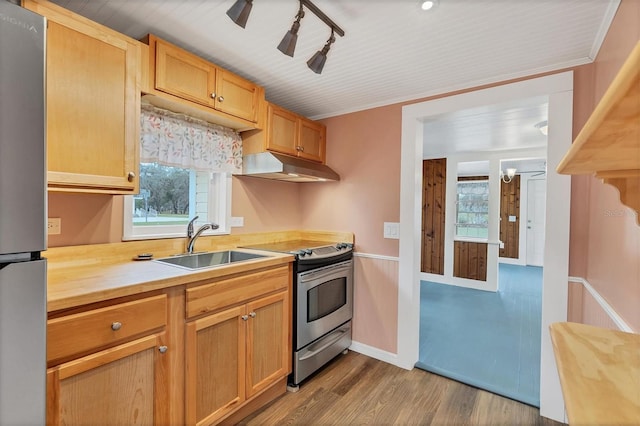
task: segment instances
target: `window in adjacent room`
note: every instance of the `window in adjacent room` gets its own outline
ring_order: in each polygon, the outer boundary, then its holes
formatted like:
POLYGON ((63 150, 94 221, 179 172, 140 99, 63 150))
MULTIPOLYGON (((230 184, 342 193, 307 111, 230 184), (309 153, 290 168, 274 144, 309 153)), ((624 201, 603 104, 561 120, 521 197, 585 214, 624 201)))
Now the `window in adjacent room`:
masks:
POLYGON ((150 106, 143 106, 141 119, 140 174, 140 191, 138 195, 125 196, 124 209, 124 240, 186 236, 187 223, 195 216, 199 217, 195 224, 196 228, 205 223, 212 222, 219 225, 218 230, 209 230, 203 234, 228 234, 231 202, 231 174, 241 171, 241 138, 236 132, 198 120, 154 108, 150 106))
POLYGON ((488 238, 488 217, 489 195, 489 184, 488 180, 477 180, 468 181, 461 181, 457 183, 456 216, 456 237, 488 238))

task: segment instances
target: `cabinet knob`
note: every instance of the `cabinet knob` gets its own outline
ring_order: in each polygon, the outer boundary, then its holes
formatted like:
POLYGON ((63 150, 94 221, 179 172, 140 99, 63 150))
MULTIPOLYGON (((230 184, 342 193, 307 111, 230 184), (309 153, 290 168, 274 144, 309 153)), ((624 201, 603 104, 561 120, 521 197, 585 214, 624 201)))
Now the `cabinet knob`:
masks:
POLYGON ((210 96, 213 100, 214 99, 216 98, 216 93, 214 92, 212 92, 210 96))
POLYGON ((120 322, 113 322, 111 325, 111 329, 114 331, 121 329, 122 325, 122 323, 120 322))
POLYGON ((219 102, 223 102, 224 101, 224 97, 223 96, 219 96, 218 99, 219 102))
POLYGON ((168 348, 169 347, 162 345, 164 346, 159 346, 158 351, 159 349, 159 352, 164 354, 165 353, 167 352, 168 348))
POLYGON ((248 315, 242 315, 241 318, 242 320, 247 321, 249 317, 248 315))
POLYGON ((130 182, 133 182, 134 178, 135 180, 136 174, 133 172, 129 172, 127 176, 127 180, 130 182))
POLYGON ((249 315, 251 318, 255 318, 256 317, 256 313, 254 312, 250 312, 249 315))

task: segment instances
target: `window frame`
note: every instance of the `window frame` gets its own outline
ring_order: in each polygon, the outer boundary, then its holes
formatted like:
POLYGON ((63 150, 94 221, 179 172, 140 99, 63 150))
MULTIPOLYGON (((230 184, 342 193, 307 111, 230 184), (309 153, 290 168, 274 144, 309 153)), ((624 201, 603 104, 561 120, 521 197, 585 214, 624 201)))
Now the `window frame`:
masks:
MULTIPOLYGON (((209 172, 210 176, 208 194, 209 218, 199 218, 195 223, 196 228, 205 223, 212 221, 220 226, 217 230, 206 230, 200 235, 230 235, 231 202, 232 188, 232 174, 227 172, 209 172)), ((133 217, 134 195, 124 195, 123 200, 123 241, 145 240, 169 238, 186 238, 187 226, 183 224, 179 225, 159 225, 140 227, 133 227, 133 217)), ((191 169, 192 175, 195 170, 191 169)))
MULTIPOLYGON (((456 205, 455 220, 454 239, 459 241, 463 240, 474 241, 488 241, 489 219, 489 213, 488 209, 490 192, 489 181, 488 179, 474 179, 472 180, 464 180, 456 182, 456 199, 455 203, 456 205), (467 226, 468 224, 458 222, 460 212, 459 207, 460 203, 459 198, 460 193, 459 190, 460 185, 468 184, 471 183, 482 183, 486 184, 486 198, 487 210, 486 212, 487 222, 486 226, 469 224, 473 226, 467 226), (468 228, 482 229, 486 230, 488 236, 475 236, 461 235, 457 232, 460 227, 470 229, 468 228)), ((461 212, 464 213, 478 213, 476 212, 461 212)))

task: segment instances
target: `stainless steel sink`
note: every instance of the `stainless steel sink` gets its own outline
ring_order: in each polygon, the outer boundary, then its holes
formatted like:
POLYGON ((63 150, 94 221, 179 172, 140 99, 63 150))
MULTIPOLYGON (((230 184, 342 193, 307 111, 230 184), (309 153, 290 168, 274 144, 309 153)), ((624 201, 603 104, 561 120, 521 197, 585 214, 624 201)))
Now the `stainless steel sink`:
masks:
POLYGON ((227 265, 233 263, 251 260, 268 256, 264 255, 228 250, 229 251, 210 252, 178 255, 165 258, 157 259, 155 261, 192 270, 227 265))

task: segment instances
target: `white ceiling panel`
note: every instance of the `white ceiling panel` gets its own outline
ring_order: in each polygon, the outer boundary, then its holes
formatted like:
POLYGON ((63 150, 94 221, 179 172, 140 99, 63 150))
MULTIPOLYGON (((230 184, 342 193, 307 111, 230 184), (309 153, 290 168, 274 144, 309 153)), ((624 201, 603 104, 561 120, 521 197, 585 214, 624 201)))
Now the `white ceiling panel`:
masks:
POLYGON ((441 0, 435 11, 421 12, 418 0, 314 0, 315 4, 346 32, 344 37, 338 37, 331 49, 323 72, 319 76, 307 68, 306 61, 323 46, 330 33, 330 29, 308 10, 302 21, 294 59, 286 56, 275 48, 291 25, 298 8, 297 0, 255 0, 245 30, 234 24, 225 14, 235 0, 54 0, 58 4, 137 39, 149 33, 154 33, 264 86, 267 99, 308 117, 319 118, 422 97, 539 72, 592 62, 620 0, 441 0))

